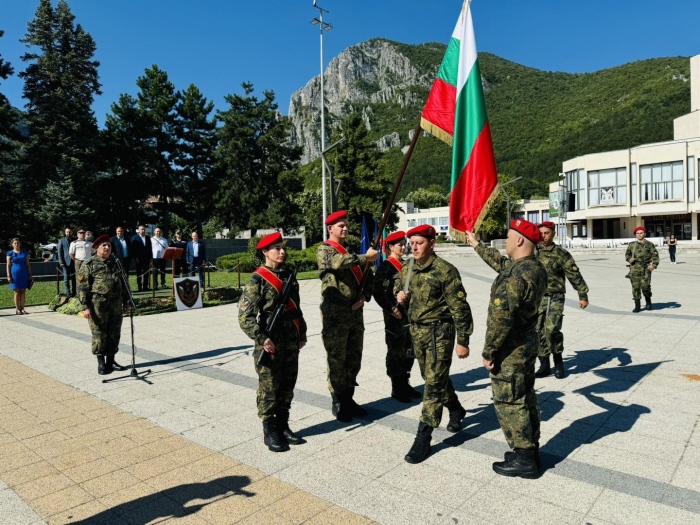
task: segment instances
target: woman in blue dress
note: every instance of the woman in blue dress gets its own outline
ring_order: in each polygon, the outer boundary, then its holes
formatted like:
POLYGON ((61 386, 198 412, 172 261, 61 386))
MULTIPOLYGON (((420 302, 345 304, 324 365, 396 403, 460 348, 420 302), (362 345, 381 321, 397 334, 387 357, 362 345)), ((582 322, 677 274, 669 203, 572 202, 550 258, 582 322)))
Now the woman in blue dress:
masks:
POLYGON ((25 310, 26 298, 26 290, 32 277, 31 269, 28 252, 21 250, 21 241, 17 238, 13 238, 12 243, 13 249, 7 252, 7 274, 10 285, 10 289, 14 291, 14 301, 16 308, 16 315, 28 314, 25 310))

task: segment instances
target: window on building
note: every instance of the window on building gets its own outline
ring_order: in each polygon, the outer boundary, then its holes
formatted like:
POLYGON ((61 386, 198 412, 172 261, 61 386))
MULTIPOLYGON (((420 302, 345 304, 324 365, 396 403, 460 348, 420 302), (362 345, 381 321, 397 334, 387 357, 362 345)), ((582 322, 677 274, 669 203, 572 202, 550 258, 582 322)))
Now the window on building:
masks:
POLYGON ((549 210, 542 210, 542 222, 549 221, 550 219, 550 214, 549 210))
POLYGON ((408 222, 409 227, 414 227, 418 224, 416 224, 416 219, 410 219, 408 222))
POLYGON ((638 181, 637 176, 637 166, 634 162, 631 166, 631 204, 635 207, 638 203, 638 198, 637 185, 638 181))
POLYGON ((525 218, 524 212, 520 211, 516 212, 515 211, 512 215, 512 219, 519 219, 517 218, 524 219, 524 216, 525 218))
POLYGON ((425 218, 421 218, 419 219, 418 220, 418 225, 422 225, 427 224, 427 219, 425 218))
POLYGON ((694 157, 688 157, 687 161, 688 177, 688 193, 687 191, 688 198, 688 202, 695 202, 696 198, 695 189, 695 161, 694 157))
POLYGON ((447 226, 449 223, 449 217, 445 216, 439 218, 439 225, 442 226, 447 226))
POLYGON ((641 202, 650 201, 676 199, 683 199, 683 161, 675 161, 677 162, 660 163, 640 166, 640 176, 641 202))
POLYGON ((528 211, 527 214, 527 220, 537 225, 540 221, 539 220, 539 211, 528 211))
MULTIPOLYGON (((575 201, 574 210, 586 209, 586 187, 585 183, 586 181, 585 170, 580 169, 567 172, 565 177, 566 189, 569 195, 573 194, 575 201)), ((565 206, 568 211, 568 200, 565 206)))
POLYGON ((433 226, 437 226, 438 219, 435 217, 431 217, 430 219, 429 217, 428 223, 433 226))
POLYGON ((627 202, 627 191, 626 168, 614 168, 612 169, 588 171, 588 183, 589 205, 604 205, 623 204, 627 202))

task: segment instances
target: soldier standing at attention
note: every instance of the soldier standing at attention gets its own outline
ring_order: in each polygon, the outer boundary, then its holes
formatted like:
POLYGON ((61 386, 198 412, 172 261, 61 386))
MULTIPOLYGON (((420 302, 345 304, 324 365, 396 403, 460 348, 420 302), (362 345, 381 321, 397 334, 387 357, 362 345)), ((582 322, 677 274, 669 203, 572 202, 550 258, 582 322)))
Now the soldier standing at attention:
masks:
POLYGON ((564 337, 561 331, 563 320, 564 303, 566 288, 565 277, 579 294, 579 308, 584 309, 589 305, 587 293, 589 289, 579 270, 574 259, 568 251, 553 242, 555 227, 554 223, 547 221, 538 225, 542 240, 538 247, 538 258, 547 271, 548 282, 547 289, 539 308, 537 328, 539 335, 540 344, 538 354, 540 366, 535 375, 538 379, 551 375, 550 353, 553 357, 556 378, 561 379, 566 375, 563 362, 564 337))
POLYGON ((407 234, 409 238, 415 263, 410 276, 406 264, 402 271, 402 280, 409 280, 409 290, 405 293, 397 283, 397 301, 407 308, 411 339, 422 376, 425 381, 422 410, 416 437, 412 446, 404 459, 410 463, 420 463, 429 456, 432 430, 440 425, 444 406, 449 412, 449 421, 446 427, 448 431, 455 433, 461 430, 461 421, 467 413, 459 401, 449 375, 456 334, 457 341, 456 354, 461 359, 469 356, 469 338, 473 331, 473 319, 458 270, 451 264, 435 255, 434 250, 436 231, 432 226, 425 224, 409 230, 407 234))
POLYGON ((86 260, 80 267, 77 278, 78 284, 78 296, 83 309, 83 315, 88 320, 92 335, 92 353, 97 356, 99 376, 109 374, 116 370, 126 370, 115 361, 120 339, 122 322, 122 312, 129 313, 129 290, 124 286, 122 274, 115 257, 111 257, 111 241, 107 234, 97 237, 91 248, 96 250, 96 255, 86 260))
POLYGON ((332 415, 342 422, 350 422, 353 416, 365 416, 368 412, 353 400, 357 378, 361 366, 364 332, 363 305, 371 299, 372 277, 367 280, 366 292, 360 290, 364 264, 376 260, 378 253, 375 249, 370 248, 365 255, 349 254, 344 245, 348 232, 347 211, 338 211, 329 215, 325 222, 330 238, 319 246, 317 252, 317 264, 320 272, 322 300, 320 307, 322 319, 322 339, 327 354, 328 370, 328 384, 332 399, 332 415))
POLYGON ((404 309, 398 304, 394 290, 396 283, 401 281, 402 256, 406 245, 405 231, 398 231, 388 235, 384 242, 384 250, 389 255, 377 270, 374 281, 373 296, 377 303, 383 310, 385 329, 385 341, 387 346, 386 365, 387 375, 391 378, 392 386, 391 396, 401 402, 406 403, 410 402, 412 398, 418 398, 422 397, 421 393, 412 388, 409 382, 410 372, 414 361, 414 357, 407 357, 407 351, 411 345, 410 335, 406 329, 407 321, 404 309))
POLYGON ((645 228, 641 226, 634 229, 634 233, 637 239, 629 244, 626 251, 625 258, 630 266, 630 271, 629 275, 632 286, 633 298, 635 305, 633 312, 636 313, 640 311, 641 307, 640 303, 642 294, 644 295, 646 304, 646 310, 652 310, 651 272, 657 268, 659 264, 659 256, 656 247, 650 242, 645 240, 646 232, 645 228))
POLYGON ((506 242, 506 253, 509 257, 502 257, 496 248, 489 248, 478 242, 473 232, 466 232, 467 241, 486 262, 499 273, 492 286, 488 310, 487 328, 483 353, 483 364, 490 373, 495 411, 506 439, 513 452, 506 453, 505 461, 493 463, 493 470, 500 475, 533 478, 539 477, 539 457, 540 415, 535 389, 535 374, 534 365, 538 350, 537 320, 539 307, 547 287, 547 272, 534 254, 535 248, 540 241, 540 232, 536 225, 523 219, 515 219, 511 223, 506 242))
POLYGON ((298 373, 299 350, 305 346, 307 328, 300 307, 299 287, 295 280, 291 290, 283 319, 272 335, 265 332, 268 317, 274 312, 286 280, 291 278, 284 265, 286 255, 283 237, 278 231, 262 238, 256 247, 264 262, 254 273, 243 289, 239 302, 239 324, 246 335, 255 341, 254 360, 259 380, 257 395, 258 415, 263 422, 264 442, 270 451, 277 452, 289 450, 288 444, 298 445, 306 442, 289 428, 289 415, 298 373), (263 351, 271 354, 270 366, 258 365, 258 359, 263 351))

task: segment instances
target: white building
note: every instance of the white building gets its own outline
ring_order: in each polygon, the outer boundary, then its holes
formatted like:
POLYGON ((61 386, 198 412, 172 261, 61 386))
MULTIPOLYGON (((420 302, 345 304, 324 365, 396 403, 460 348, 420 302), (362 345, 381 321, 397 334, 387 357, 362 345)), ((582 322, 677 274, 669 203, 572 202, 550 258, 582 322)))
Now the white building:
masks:
POLYGON ((565 211, 566 235, 573 238, 582 237, 589 239, 612 238, 632 238, 634 227, 645 226, 648 237, 667 237, 672 233, 680 240, 698 240, 698 213, 700 209, 700 185, 697 181, 700 171, 700 55, 691 58, 691 112, 674 120, 674 140, 637 146, 629 149, 585 155, 564 161, 562 181, 550 184, 550 196, 552 216, 559 215, 557 207, 565 211))

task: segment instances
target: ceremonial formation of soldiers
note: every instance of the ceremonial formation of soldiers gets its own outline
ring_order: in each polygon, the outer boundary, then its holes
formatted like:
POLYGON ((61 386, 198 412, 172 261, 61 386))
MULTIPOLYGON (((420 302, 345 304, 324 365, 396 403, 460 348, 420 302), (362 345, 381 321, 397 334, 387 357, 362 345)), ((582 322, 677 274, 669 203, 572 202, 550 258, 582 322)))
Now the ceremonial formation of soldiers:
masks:
MULTIPOLYGON (((459 433, 466 411, 459 401, 449 374, 454 352, 460 360, 469 356, 474 321, 458 269, 435 254, 436 230, 428 224, 390 234, 382 246, 387 257, 374 275, 370 267, 380 253, 371 247, 364 255, 349 253, 345 245, 348 232, 347 212, 337 211, 325 218, 328 238, 316 251, 321 287, 322 340, 327 356, 327 374, 332 416, 344 424, 369 413, 354 400, 362 359, 364 333, 363 306, 373 298, 383 310, 387 348, 386 371, 391 381, 391 396, 404 404, 422 397, 422 409, 414 442, 404 457, 408 463, 420 463, 430 455, 432 431, 440 425, 445 408, 448 416, 446 431, 459 433), (422 393, 412 387, 409 380, 415 360, 425 384, 422 393), (407 242, 412 256, 405 259, 407 242)), ((467 242, 497 275, 491 288, 482 363, 489 372, 495 412, 510 449, 502 460, 493 464, 494 471, 504 476, 537 478, 542 470, 539 454, 540 416, 534 380, 552 375, 551 354, 555 378, 564 378, 562 321, 566 278, 578 293, 580 309, 588 306, 588 288, 571 254, 553 242, 555 226, 551 221, 536 225, 520 218, 511 221, 505 244, 506 256, 478 241, 474 233, 465 231, 467 242), (536 357, 541 364, 535 372, 536 357)), ((264 236, 256 246, 262 264, 243 287, 238 306, 240 328, 255 342, 253 356, 258 377, 257 408, 263 427, 264 443, 272 452, 281 452, 306 441, 288 426, 299 366, 299 353, 307 341, 307 328, 301 308, 296 272, 285 265, 285 241, 279 232, 264 236)), ((104 234, 92 243, 97 254, 83 264, 78 272, 78 295, 92 332, 92 353, 97 356, 100 375, 125 368, 115 363, 123 312, 129 310, 129 288, 117 258, 111 256, 110 238, 104 234)), ((633 312, 641 311, 641 296, 646 297, 645 309, 651 309, 651 272, 660 264, 655 245, 645 240, 645 229, 638 227, 626 253, 635 306, 633 312)))

